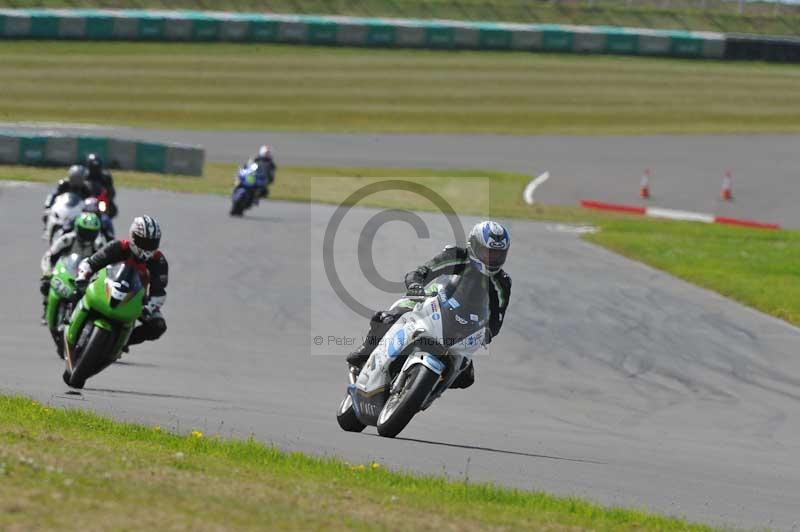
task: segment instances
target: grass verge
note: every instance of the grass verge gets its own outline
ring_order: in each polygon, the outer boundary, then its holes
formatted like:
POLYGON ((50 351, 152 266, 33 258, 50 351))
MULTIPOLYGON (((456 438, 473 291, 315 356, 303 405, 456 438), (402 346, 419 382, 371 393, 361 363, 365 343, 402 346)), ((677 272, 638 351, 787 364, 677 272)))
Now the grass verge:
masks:
POLYGON ((751 230, 705 224, 630 220, 607 220, 599 224, 601 231, 584 238, 625 256, 648 264, 796 325, 800 325, 800 232, 751 230))
MULTIPOLYGON (((339 203, 355 190, 367 184, 384 179, 400 178, 429 186, 441 194, 459 213, 571 223, 589 223, 601 229, 598 233, 584 236, 587 240, 670 273, 796 325, 800 322, 800 231, 769 231, 661 220, 591 212, 575 207, 547 205, 529 206, 522 201, 521 192, 530 177, 519 174, 468 170, 443 171, 408 169, 282 167, 272 193, 274 199, 339 203), (487 197, 489 201, 476 203, 476 197, 487 197)), ((122 187, 158 188, 182 192, 229 194, 236 165, 226 164, 209 164, 203 178, 124 172, 115 172, 115 181, 122 187)), ((378 207, 400 207, 419 210, 431 210, 433 205, 416 195, 391 192, 366 198, 363 204, 378 207)), ((0 166, 0 178, 53 183, 64 172, 60 169, 0 166)))
POLYGON ((459 530, 515 529, 520 530, 711 530, 704 526, 633 510, 606 509, 576 498, 560 498, 479 484, 390 472, 375 464, 352 465, 332 458, 313 458, 297 453, 286 453, 253 441, 224 441, 193 432, 187 436, 173 435, 156 428, 119 423, 87 412, 48 407, 25 398, 0 396, 0 530, 15 530, 79 528, 83 530, 136 529, 248 530, 261 529, 334 530, 368 529, 459 530))
POLYGON ((80 122, 174 128, 329 131, 334 132, 389 132, 559 134, 749 133, 800 131, 800 71, 794 65, 648 58, 520 53, 376 50, 270 45, 140 43, 5 42, 0 45, 0 121, 80 122), (87 83, 87 72, 103 72, 87 83))

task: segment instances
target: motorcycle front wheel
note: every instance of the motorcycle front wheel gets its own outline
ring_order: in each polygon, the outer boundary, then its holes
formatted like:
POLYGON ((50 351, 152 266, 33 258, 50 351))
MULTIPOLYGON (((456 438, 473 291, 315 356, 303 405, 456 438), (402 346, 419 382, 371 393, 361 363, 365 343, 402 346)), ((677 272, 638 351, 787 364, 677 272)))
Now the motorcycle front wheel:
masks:
POLYGON ((439 379, 439 375, 422 364, 417 364, 408 369, 402 386, 390 395, 378 418, 377 427, 379 435, 392 438, 401 432, 420 409, 439 379))
POLYGON ((232 205, 230 213, 231 216, 242 216, 244 211, 249 207, 251 202, 250 197, 251 196, 246 189, 240 187, 235 189, 232 195, 232 205))
POLYGON ((105 330, 99 327, 94 327, 83 349, 80 357, 70 376, 69 382, 69 386, 79 389, 83 388, 86 380, 90 377, 95 375, 101 371, 111 363, 109 353, 113 346, 116 339, 114 333, 105 330))

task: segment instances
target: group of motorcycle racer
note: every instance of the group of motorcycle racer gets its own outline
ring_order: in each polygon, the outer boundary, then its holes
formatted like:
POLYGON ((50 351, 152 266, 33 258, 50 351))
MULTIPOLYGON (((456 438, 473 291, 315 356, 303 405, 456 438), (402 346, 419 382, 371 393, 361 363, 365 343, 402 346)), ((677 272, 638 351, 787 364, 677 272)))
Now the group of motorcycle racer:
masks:
MULTIPOLYGON (((110 264, 124 263, 134 268, 148 286, 139 319, 140 324, 134 328, 121 351, 128 352, 129 346, 158 339, 165 333, 167 326, 161 310, 165 304, 168 281, 168 261, 160 249, 161 229, 157 219, 148 215, 135 216, 126 239, 115 239, 107 234, 102 239, 104 227, 97 204, 103 203, 102 213, 110 220, 117 216, 116 193, 111 173, 105 169, 101 158, 95 154, 89 154, 82 165, 71 165, 66 177, 58 181, 56 188, 45 200, 45 217, 59 195, 67 193, 76 194, 85 201, 84 212, 67 224, 67 230, 53 241, 41 260, 42 275, 40 288, 46 309, 53 269, 60 258, 75 253, 82 257, 75 279, 77 290, 76 299, 80 298, 93 275, 110 264)), ((362 345, 346 357, 350 370, 356 377, 386 333, 401 316, 414 308, 414 301, 426 296, 425 286, 441 276, 483 276, 488 294, 490 316, 483 337, 484 344, 490 343, 500 332, 509 302, 511 289, 511 277, 502 269, 510 247, 510 235, 505 227, 495 221, 483 221, 473 226, 465 247, 448 246, 429 261, 405 275, 406 295, 411 303, 376 312, 371 319, 369 330, 362 345)), ((239 171, 253 172, 257 177, 255 199, 267 197, 277 169, 271 146, 265 144, 239 171)), ((471 360, 449 387, 468 388, 475 380, 474 364, 471 360)))
MULTIPOLYGON (((144 280, 148 289, 139 319, 140 325, 133 329, 121 351, 128 352, 129 346, 160 338, 168 328, 161 310, 166 300, 166 289, 168 282, 168 261, 160 250, 161 228, 157 219, 148 215, 137 216, 132 220, 127 239, 114 239, 111 220, 117 216, 116 193, 112 175, 104 166, 102 158, 96 154, 89 153, 82 164, 71 165, 65 178, 58 180, 55 190, 45 199, 43 222, 47 220, 57 198, 63 194, 74 194, 84 201, 83 212, 72 220, 58 220, 61 226, 41 260, 42 275, 40 285, 43 302, 42 324, 46 324, 46 316, 53 269, 61 258, 75 253, 82 258, 74 280, 77 290, 74 299, 79 300, 93 275, 108 265, 122 263, 132 266, 144 280)), ((241 167, 255 176, 253 200, 267 197, 277 169, 271 146, 262 144, 255 155, 241 167)))
MULTIPOLYGON (((111 173, 105 169, 101 157, 95 154, 88 154, 83 165, 71 165, 66 177, 58 181, 55 191, 48 196, 45 202, 45 219, 57 196, 67 193, 76 194, 85 200, 84 212, 71 221, 65 221, 66 231, 53 241, 41 260, 42 274, 40 288, 46 310, 53 268, 61 257, 75 253, 84 258, 79 266, 75 283, 78 288, 76 299, 80 297, 93 274, 109 264, 128 262, 146 279, 149 286, 145 303, 139 319, 141 324, 132 331, 123 351, 128 352, 128 346, 159 338, 166 330, 166 323, 161 311, 166 299, 166 287, 168 283, 168 265, 165 256, 159 250, 161 235, 160 223, 153 217, 146 215, 134 217, 127 239, 100 238, 103 225, 97 211, 98 197, 103 199, 105 213, 110 219, 116 217, 118 209, 115 203, 116 193, 111 173)), ((46 323, 43 314, 42 323, 46 323)))

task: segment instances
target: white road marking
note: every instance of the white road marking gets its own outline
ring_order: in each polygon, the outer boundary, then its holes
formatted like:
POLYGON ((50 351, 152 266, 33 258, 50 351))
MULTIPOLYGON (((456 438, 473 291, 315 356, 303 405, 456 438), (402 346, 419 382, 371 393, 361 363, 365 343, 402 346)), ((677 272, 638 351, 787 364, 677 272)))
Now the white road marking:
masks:
POLYGON ((590 234, 599 232, 599 228, 591 226, 586 225, 582 226, 577 226, 562 224, 552 224, 545 226, 548 231, 565 233, 578 234, 590 234))
POLYGON ((646 211, 646 215, 650 217, 663 218, 678 220, 690 221, 708 223, 714 223, 715 219, 713 215, 670 209, 654 207, 647 207, 646 211))
POLYGON ((534 193, 537 187, 549 179, 549 171, 546 171, 531 181, 525 188, 523 194, 523 198, 527 204, 531 205, 534 204, 534 193))

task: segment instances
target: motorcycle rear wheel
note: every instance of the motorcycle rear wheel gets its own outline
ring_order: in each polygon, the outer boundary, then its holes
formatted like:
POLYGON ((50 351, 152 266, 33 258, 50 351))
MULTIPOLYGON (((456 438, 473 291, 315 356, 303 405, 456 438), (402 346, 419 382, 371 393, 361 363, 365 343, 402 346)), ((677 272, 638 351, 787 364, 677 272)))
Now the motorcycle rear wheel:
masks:
POLYGON ((351 396, 347 394, 340 404, 337 413, 337 421, 342 429, 349 432, 362 432, 366 426, 356 417, 351 396))

